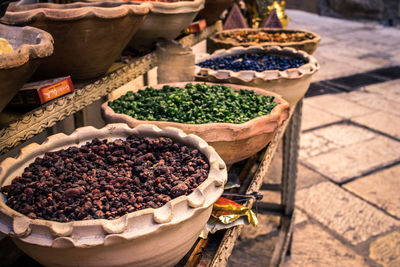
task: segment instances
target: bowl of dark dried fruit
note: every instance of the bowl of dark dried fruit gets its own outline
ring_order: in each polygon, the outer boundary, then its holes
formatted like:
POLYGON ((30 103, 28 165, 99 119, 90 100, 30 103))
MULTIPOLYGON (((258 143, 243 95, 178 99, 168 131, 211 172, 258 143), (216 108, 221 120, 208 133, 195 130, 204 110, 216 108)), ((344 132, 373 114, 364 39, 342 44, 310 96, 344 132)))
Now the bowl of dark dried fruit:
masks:
POLYGON ((273 137, 277 129, 288 116, 289 104, 278 95, 258 88, 227 84, 197 83, 182 83, 161 84, 140 90, 138 88, 122 87, 114 91, 110 96, 110 100, 102 105, 102 115, 106 122, 123 122, 132 127, 145 123, 152 123, 161 128, 172 126, 201 137, 217 151, 226 164, 232 164, 247 158, 264 148, 273 137))
POLYGON ((51 35, 44 31, 31 27, 17 27, 0 24, 0 112, 17 93, 20 88, 30 79, 43 59, 49 56, 53 53, 53 39, 51 35))
POLYGON ((12 25, 37 27, 51 34, 54 39, 54 54, 43 61, 35 74, 35 79, 45 79, 71 75, 73 80, 82 80, 94 78, 105 74, 108 69, 119 56, 130 40, 137 31, 152 7, 146 3, 110 2, 79 3, 65 4, 45 3, 25 4, 10 4, 5 15, 0 22, 12 25))
POLYGON ((319 35, 313 32, 305 30, 269 28, 261 28, 257 29, 236 29, 220 31, 210 38, 210 44, 213 49, 227 49, 238 46, 242 46, 245 47, 257 45, 265 47, 276 46, 293 48, 297 50, 302 50, 310 54, 311 54, 316 50, 321 39, 319 35))
POLYGON ((0 184, 1 188, 0 211, 0 232, 9 235, 19 248, 44 266, 173 266, 189 251, 209 218, 213 204, 222 193, 227 177, 226 165, 211 146, 195 135, 187 135, 182 131, 172 127, 161 129, 153 125, 141 125, 133 129, 125 124, 111 124, 101 129, 90 127, 80 128, 70 135, 59 134, 51 136, 41 145, 32 144, 22 149, 18 158, 8 158, 0 163, 0 184))
POLYGON ((282 96, 293 107, 304 95, 308 89, 311 81, 312 75, 319 69, 319 65, 316 59, 303 51, 299 51, 292 48, 268 47, 253 46, 251 47, 237 47, 226 50, 223 49, 215 51, 212 55, 207 55, 196 59, 196 81, 202 81, 238 84, 257 87, 274 92, 282 96))

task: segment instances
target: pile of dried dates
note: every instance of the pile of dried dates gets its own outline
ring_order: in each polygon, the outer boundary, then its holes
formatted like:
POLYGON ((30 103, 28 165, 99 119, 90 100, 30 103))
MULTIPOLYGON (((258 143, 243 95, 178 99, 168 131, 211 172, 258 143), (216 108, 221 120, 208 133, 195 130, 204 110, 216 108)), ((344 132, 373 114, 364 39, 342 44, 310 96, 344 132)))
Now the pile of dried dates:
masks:
POLYGON ((13 209, 34 219, 38 218, 48 220, 63 222, 78 220, 101 219, 116 219, 128 213, 147 208, 156 208, 162 206, 173 198, 189 194, 196 188, 208 177, 209 165, 207 158, 196 149, 176 143, 172 139, 162 137, 154 139, 137 137, 132 135, 125 140, 118 139, 113 141, 95 139, 80 147, 72 147, 52 152, 48 152, 42 157, 37 157, 24 171, 22 175, 13 179, 11 184, 2 187, 1 191, 7 198, 6 204, 13 209))

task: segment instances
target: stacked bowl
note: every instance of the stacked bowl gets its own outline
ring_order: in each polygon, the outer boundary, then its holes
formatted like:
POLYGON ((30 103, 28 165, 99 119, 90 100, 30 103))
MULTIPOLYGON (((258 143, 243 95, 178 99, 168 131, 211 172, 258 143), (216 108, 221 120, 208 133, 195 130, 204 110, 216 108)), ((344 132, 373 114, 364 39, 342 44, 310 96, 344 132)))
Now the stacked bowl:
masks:
POLYGON ((98 77, 104 74, 112 64, 120 55, 123 50, 140 27, 152 7, 146 3, 106 2, 80 3, 64 4, 43 3, 35 4, 11 4, 1 22, 10 25, 37 27, 51 34, 54 39, 54 52, 52 56, 47 58, 38 69, 35 75, 35 79, 45 79, 71 75, 73 80, 84 80, 98 77))

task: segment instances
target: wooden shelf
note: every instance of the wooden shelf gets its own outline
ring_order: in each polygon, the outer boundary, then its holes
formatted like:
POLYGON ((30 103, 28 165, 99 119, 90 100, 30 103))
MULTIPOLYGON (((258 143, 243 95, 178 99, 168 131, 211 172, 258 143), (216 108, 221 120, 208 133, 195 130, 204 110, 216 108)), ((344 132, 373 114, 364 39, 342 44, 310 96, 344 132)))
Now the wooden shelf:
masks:
MULTIPOLYGON (((123 85, 146 73, 158 65, 157 52, 152 52, 144 56, 132 59, 129 63, 124 64, 120 62, 118 69, 100 78, 81 84, 75 84, 75 92, 56 99, 33 110, 26 112, 20 112, 13 110, 3 111, 0 117, 0 124, 2 127, 0 130, 0 155, 4 154, 13 148, 69 116, 81 110, 123 85)), ((200 33, 185 36, 179 39, 180 44, 190 47, 204 40, 213 34, 222 29, 222 25, 220 21, 215 24, 208 27, 200 33)))

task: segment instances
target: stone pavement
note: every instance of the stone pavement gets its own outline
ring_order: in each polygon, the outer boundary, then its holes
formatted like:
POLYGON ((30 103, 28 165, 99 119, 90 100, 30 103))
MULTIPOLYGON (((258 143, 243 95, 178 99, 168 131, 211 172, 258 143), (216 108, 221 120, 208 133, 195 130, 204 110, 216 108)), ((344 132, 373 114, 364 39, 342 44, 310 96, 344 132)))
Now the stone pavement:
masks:
MULTIPOLYGON (((351 91, 304 98, 302 129, 296 200, 296 217, 291 256, 286 259, 285 266, 400 266, 400 79, 371 84, 351 91)), ((321 70, 313 77, 315 82, 361 73, 385 67, 400 66, 400 28, 386 28, 372 22, 357 22, 336 19, 299 11, 289 10, 287 15, 292 19, 288 27, 310 30, 322 35, 322 42, 314 55, 321 64, 321 70)), ((278 218, 269 215, 259 214, 260 223, 257 228, 246 227, 230 258, 229 266, 268 266, 278 231, 278 218)), ((265 181, 269 182, 279 180, 281 159, 277 155, 272 169, 265 181)), ((280 195, 275 193, 265 192, 265 200, 279 203, 280 195)))

